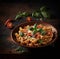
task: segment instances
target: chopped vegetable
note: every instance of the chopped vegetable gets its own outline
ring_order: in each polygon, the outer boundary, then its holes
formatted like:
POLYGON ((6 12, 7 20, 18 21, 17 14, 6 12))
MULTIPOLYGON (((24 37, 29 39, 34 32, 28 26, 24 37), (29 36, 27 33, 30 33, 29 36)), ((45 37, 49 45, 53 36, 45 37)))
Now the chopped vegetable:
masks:
POLYGON ((23 32, 22 32, 20 32, 20 36, 22 36, 23 38, 24 34, 23 32))
POLYGON ((31 28, 29 29, 33 31, 35 29, 33 27, 29 27, 31 28))
POLYGON ((43 41, 42 39, 39 39, 38 42, 39 43, 41 44, 43 41))
POLYGON ((46 31, 41 28, 37 31, 39 32, 43 35, 47 34, 46 33, 46 31))
POLYGON ((37 24, 34 24, 34 28, 38 27, 37 26, 37 24))
POLYGON ((34 30, 33 33, 34 34, 38 31, 36 30, 34 30))
POLYGON ((34 24, 34 30, 38 31, 37 30, 37 24, 34 24))
POLYGON ((34 35, 37 31, 37 24, 34 24, 34 28, 33 33, 34 35))
POLYGON ((15 33, 16 38, 19 43, 20 41, 19 45, 20 44, 24 46, 31 47, 36 47, 41 46, 41 44, 45 44, 49 43, 52 39, 53 37, 53 33, 51 29, 53 29, 49 26, 47 26, 43 24, 38 24, 36 23, 33 25, 27 25, 23 27, 19 27, 18 33, 15 33), (40 25, 38 28, 36 27, 39 25, 40 25), (30 29, 31 29, 31 30, 30 31, 30 29), (30 46, 30 44, 31 44, 31 45, 30 46), (37 46, 36 45, 37 43, 37 46))

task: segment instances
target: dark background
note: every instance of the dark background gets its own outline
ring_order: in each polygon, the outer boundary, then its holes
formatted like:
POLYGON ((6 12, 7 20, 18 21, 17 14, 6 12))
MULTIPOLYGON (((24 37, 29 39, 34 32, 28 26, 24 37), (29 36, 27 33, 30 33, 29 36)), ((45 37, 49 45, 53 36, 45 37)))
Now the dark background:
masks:
POLYGON ((58 0, 0 0, 0 4, 3 3, 9 4, 10 3, 18 3, 16 4, 21 3, 27 3, 30 7, 31 9, 32 5, 35 9, 35 6, 39 7, 40 6, 44 6, 44 5, 51 9, 52 10, 54 15, 58 18, 60 18, 59 14, 60 16, 60 1, 58 0))

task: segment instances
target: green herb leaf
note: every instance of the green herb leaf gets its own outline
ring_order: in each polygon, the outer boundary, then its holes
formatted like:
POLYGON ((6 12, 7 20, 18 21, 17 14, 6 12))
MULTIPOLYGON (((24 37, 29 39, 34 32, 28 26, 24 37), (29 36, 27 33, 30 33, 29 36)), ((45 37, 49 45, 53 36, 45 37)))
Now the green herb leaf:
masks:
POLYGON ((38 24, 34 24, 34 28, 36 29, 37 25, 38 24))
POLYGON ((29 15, 27 12, 22 12, 22 16, 25 17, 29 15))
POLYGON ((42 39, 39 39, 38 42, 39 43, 41 44, 43 41, 42 39))
POLYGON ((32 27, 28 28, 33 31, 35 29, 32 27))
POLYGON ((16 15, 15 20, 21 17, 24 17, 29 16, 29 13, 25 12, 20 12, 16 15))
POLYGON ((47 34, 45 33, 47 32, 43 30, 41 33, 43 35, 47 34))
POLYGON ((41 35, 45 35, 46 33, 46 31, 41 28, 37 31, 41 33, 41 35))
POLYGON ((34 28, 33 33, 34 35, 37 31, 37 24, 34 24, 34 28))
POLYGON ((41 17, 41 13, 38 11, 39 12, 36 11, 34 12, 32 12, 32 17, 39 17, 37 18, 41 17))
POLYGON ((43 16, 43 17, 48 18, 50 18, 50 14, 48 9, 44 6, 43 5, 40 9, 41 13, 43 16))
POLYGON ((24 34, 25 33, 20 32, 20 36, 22 36, 23 38, 24 34))
POLYGON ((33 33, 34 34, 38 31, 36 30, 34 30, 33 33))
POLYGON ((20 12, 16 15, 15 20, 21 17, 22 17, 22 12, 20 12))

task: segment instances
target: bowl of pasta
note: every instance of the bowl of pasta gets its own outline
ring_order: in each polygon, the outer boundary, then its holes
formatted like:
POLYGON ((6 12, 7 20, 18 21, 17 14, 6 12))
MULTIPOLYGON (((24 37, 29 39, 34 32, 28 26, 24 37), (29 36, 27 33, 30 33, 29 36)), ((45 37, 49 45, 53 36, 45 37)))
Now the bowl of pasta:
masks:
POLYGON ((31 48, 35 48, 42 47, 52 44, 54 41, 55 43, 55 41, 57 38, 57 29, 53 26, 50 24, 44 22, 38 21, 32 21, 30 22, 26 22, 22 23, 13 29, 12 34, 12 38, 14 42, 21 46, 31 48))

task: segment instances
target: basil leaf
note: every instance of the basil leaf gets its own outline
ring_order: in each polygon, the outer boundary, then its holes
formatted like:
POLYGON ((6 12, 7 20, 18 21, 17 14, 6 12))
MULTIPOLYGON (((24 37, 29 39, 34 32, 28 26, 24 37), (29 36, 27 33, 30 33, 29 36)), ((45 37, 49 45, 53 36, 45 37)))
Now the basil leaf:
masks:
POLYGON ((29 15, 29 13, 25 12, 20 12, 16 15, 15 20, 21 17, 25 17, 29 15))
POLYGON ((44 16, 42 17, 49 18, 50 18, 50 14, 48 9, 44 6, 40 8, 41 14, 44 16))
POLYGON ((34 30, 33 33, 34 34, 38 31, 36 30, 34 30))
POLYGON ((41 35, 45 35, 46 33, 46 31, 41 28, 37 31, 41 33, 41 35))
POLYGON ((38 24, 34 24, 34 28, 36 29, 37 25, 38 24))
POLYGON ((38 11, 39 12, 36 11, 34 12, 32 12, 32 17, 37 17, 35 18, 40 17, 41 17, 41 13, 38 11))
POLYGON ((37 24, 34 24, 34 29, 33 33, 34 35, 37 31, 37 24))
POLYGON ((48 12, 44 11, 41 12, 44 17, 49 18, 50 18, 50 16, 48 12))
POLYGON ((23 15, 19 14, 21 15, 16 15, 15 20, 21 17, 23 15))
POLYGON ((42 39, 39 39, 38 42, 39 43, 41 44, 43 41, 42 39))
POLYGON ((41 33, 43 35, 47 34, 45 33, 47 32, 43 30, 41 33))
POLYGON ((22 36, 23 38, 24 34, 25 33, 20 32, 20 36, 22 36))
POLYGON ((29 15, 27 12, 22 12, 22 16, 25 17, 29 15))
POLYGON ((31 27, 29 29, 33 31, 35 29, 31 27))

